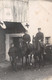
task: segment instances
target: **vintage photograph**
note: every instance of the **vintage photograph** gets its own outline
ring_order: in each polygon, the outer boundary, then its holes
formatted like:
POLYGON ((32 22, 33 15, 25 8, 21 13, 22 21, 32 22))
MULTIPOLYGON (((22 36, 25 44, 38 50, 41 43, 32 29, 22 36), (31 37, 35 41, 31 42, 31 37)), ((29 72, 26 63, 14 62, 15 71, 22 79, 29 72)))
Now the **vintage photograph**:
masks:
POLYGON ((0 0, 0 80, 52 80, 52 0, 0 0))

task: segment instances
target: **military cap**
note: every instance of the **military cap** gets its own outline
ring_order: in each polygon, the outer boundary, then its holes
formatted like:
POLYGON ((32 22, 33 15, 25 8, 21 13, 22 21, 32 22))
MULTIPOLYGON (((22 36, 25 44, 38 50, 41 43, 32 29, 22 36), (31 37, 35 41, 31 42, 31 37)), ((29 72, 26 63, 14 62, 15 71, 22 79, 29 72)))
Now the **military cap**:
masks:
POLYGON ((38 28, 38 30, 41 30, 41 28, 38 28))

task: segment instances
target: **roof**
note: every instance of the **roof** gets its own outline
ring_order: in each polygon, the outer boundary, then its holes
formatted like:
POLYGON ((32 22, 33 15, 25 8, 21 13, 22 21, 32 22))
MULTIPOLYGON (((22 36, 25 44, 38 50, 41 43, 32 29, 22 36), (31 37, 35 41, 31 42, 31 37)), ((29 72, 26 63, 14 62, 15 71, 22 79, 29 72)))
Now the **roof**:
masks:
POLYGON ((4 22, 6 26, 6 33, 10 34, 11 33, 23 33, 27 31, 20 22, 4 22))

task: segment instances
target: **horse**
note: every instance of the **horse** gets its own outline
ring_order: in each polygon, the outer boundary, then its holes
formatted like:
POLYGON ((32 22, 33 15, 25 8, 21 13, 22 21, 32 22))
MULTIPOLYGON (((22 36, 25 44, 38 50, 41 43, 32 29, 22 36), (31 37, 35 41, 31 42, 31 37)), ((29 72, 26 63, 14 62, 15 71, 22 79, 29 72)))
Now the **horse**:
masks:
POLYGON ((32 55, 33 51, 33 47, 32 43, 28 43, 27 46, 26 57, 26 66, 27 64, 27 59, 30 65, 32 58, 33 53, 32 55))
POLYGON ((37 52, 39 60, 38 62, 39 66, 39 69, 42 64, 44 67, 44 46, 42 41, 38 41, 38 45, 37 52))
POLYGON ((35 64, 35 68, 37 63, 38 63, 39 67, 41 67, 39 66, 43 63, 44 66, 44 45, 42 41, 38 41, 38 44, 36 44, 36 37, 34 37, 33 41, 34 39, 33 44, 34 56, 35 64))
POLYGON ((30 43, 24 41, 23 38, 19 41, 20 43, 20 47, 22 55, 22 65, 23 63, 23 57, 25 57, 25 62, 26 66, 28 62, 30 63, 31 62, 31 58, 29 60, 29 55, 30 57, 32 56, 31 53, 33 49, 33 45, 30 43))
POLYGON ((24 38, 20 38, 19 41, 19 46, 22 56, 21 54, 22 60, 22 67, 23 65, 23 59, 26 55, 27 47, 27 45, 23 39, 24 38))

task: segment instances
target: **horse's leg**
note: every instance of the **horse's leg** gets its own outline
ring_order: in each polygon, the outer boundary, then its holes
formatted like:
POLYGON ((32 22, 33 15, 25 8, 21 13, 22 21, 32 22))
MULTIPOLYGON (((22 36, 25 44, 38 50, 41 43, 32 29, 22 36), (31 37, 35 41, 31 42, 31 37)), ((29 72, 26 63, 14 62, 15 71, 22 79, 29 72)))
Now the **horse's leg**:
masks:
POLYGON ((35 54, 34 57, 34 63, 36 69, 37 59, 36 55, 35 54))
POLYGON ((39 55, 39 69, 40 67, 42 62, 41 53, 39 55))
POLYGON ((27 55, 26 57, 26 66, 27 64, 27 55))
POLYGON ((41 50, 40 55, 40 65, 43 66, 44 66, 44 57, 43 50, 41 50))
POLYGON ((28 55, 27 59, 28 57, 28 65, 30 62, 30 55, 28 55))
POLYGON ((42 64, 43 62, 42 66, 46 65, 45 64, 45 56, 46 55, 42 54, 42 64))
POLYGON ((22 57, 22 68, 23 66, 23 55, 22 57))
POLYGON ((43 54, 44 66, 46 63, 45 54, 43 54))
POLYGON ((27 67, 27 63, 28 55, 24 56, 26 57, 26 65, 27 67))
POLYGON ((43 51, 42 56, 43 54, 43 66, 44 66, 46 62, 45 57, 45 53, 44 55, 45 51, 43 47, 42 53, 43 51))
POLYGON ((30 64, 31 66, 32 55, 31 53, 30 58, 30 64))

